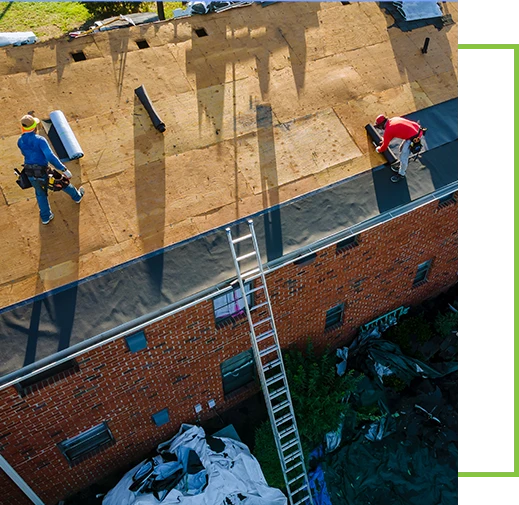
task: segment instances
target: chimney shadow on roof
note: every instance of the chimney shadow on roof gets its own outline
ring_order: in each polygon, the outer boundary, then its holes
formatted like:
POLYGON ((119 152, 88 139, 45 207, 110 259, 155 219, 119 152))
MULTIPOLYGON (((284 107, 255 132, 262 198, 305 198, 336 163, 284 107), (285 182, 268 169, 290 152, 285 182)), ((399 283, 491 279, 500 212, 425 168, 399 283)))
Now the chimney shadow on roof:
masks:
POLYGON ((128 30, 118 29, 120 30, 114 30, 108 31, 109 42, 112 61, 112 65, 116 87, 118 100, 120 100, 121 97, 125 71, 128 48, 128 30))
MULTIPOLYGON (((133 119, 134 135, 134 164, 135 208, 137 217, 138 235, 144 255, 163 248, 165 239, 166 202, 165 191, 165 155, 164 134, 157 131, 153 126, 151 120, 138 98, 134 95, 134 115, 133 119)), ((151 286, 147 296, 154 296, 156 301, 160 300, 163 278, 163 255, 159 254, 153 257, 153 261, 146 261, 151 286)), ((152 304, 154 299, 149 300, 152 304)))
POLYGON ((267 209, 264 215, 265 238, 267 253, 267 260, 271 261, 282 256, 283 252, 282 230, 279 203, 279 185, 277 173, 277 168, 272 108, 269 104, 258 104, 256 109, 258 149, 263 209, 267 209))

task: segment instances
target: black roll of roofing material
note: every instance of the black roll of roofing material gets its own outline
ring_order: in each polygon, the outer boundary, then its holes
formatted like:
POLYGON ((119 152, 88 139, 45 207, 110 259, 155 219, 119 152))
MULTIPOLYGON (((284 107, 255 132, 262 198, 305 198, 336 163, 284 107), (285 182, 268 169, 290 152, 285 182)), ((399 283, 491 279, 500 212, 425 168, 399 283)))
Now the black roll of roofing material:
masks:
POLYGON ((141 86, 135 89, 135 93, 148 113, 153 124, 156 129, 161 133, 165 131, 166 127, 155 110, 149 98, 145 89, 144 85, 141 86))
MULTIPOLYGON (((366 124, 365 128, 369 135, 377 146, 381 144, 382 140, 381 136, 379 134, 375 128, 372 124, 366 124)), ((392 164, 396 162, 397 160, 396 156, 392 152, 389 148, 382 153, 386 159, 388 163, 392 164)))

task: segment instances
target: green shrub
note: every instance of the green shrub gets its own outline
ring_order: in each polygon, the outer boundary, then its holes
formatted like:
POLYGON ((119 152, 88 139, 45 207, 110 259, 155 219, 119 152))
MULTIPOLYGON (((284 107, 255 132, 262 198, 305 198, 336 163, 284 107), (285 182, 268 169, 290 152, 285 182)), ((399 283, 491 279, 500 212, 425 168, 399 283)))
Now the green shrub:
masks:
POLYGON ((398 344, 403 352, 406 354, 411 354, 413 343, 423 344, 429 341, 433 336, 433 332, 430 325, 423 315, 419 315, 417 316, 409 317, 398 324, 390 328, 387 333, 387 338, 392 341, 398 344))
POLYGON ((404 390, 407 386, 406 382, 401 379, 395 375, 391 375, 387 376, 383 376, 383 385, 392 389, 396 392, 400 392, 404 390))
POLYGON ((445 338, 451 334, 453 330, 457 329, 458 323, 458 314, 454 312, 448 312, 445 314, 438 314, 435 321, 435 329, 439 335, 445 338))
POLYGON ((137 2, 127 1, 101 2, 84 1, 80 3, 86 7, 92 17, 101 19, 122 14, 127 14, 140 12, 141 4, 144 2, 136 1, 137 2))
MULTIPOLYGON (((322 442, 326 433, 337 429, 343 416, 351 408, 343 400, 349 393, 355 390, 362 377, 354 377, 352 371, 341 377, 337 375, 335 367, 335 356, 329 353, 318 355, 314 352, 313 346, 309 344, 305 353, 295 350, 288 350, 283 356, 298 428, 306 461, 311 450, 322 442)), ((274 487, 285 487, 270 423, 266 421, 255 431, 255 448, 254 453, 260 463, 268 484, 274 487)))

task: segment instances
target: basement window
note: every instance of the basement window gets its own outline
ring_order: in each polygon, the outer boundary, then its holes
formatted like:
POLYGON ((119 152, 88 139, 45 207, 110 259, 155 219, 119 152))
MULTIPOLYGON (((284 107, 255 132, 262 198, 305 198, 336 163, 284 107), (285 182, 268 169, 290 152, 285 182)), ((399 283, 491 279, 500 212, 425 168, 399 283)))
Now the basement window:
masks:
POLYGON ((21 397, 23 397, 48 385, 59 381, 72 374, 77 372, 79 368, 78 364, 75 359, 71 359, 46 369, 17 383, 15 387, 21 397))
POLYGON ((344 311, 344 304, 340 304, 330 309, 326 313, 325 330, 336 328, 342 324, 343 315, 344 311))
POLYGON ((147 341, 143 330, 136 333, 125 338, 127 346, 130 352, 137 352, 147 347, 147 341))
POLYGON ((114 444, 115 440, 106 422, 104 422, 70 439, 65 440, 57 444, 59 449, 72 467, 81 462, 96 454, 101 450, 114 444))
POLYGON ((249 384, 255 380, 256 373, 252 349, 241 353, 225 361, 220 365, 223 384, 224 394, 226 396, 236 391, 249 384))
POLYGON ((75 53, 71 53, 71 55, 74 61, 77 62, 84 61, 87 59, 86 56, 83 51, 79 51, 75 53))
POLYGON ((340 254, 355 247, 359 245, 359 235, 355 235, 344 239, 337 243, 336 250, 336 254, 340 254))
POLYGON ((292 263, 297 266, 301 266, 306 265, 311 263, 316 259, 317 255, 316 253, 313 253, 309 255, 297 260, 292 263))
MULTIPOLYGON (((214 298, 213 301, 213 306, 216 326, 222 326, 231 323, 245 315, 245 307, 239 284, 233 290, 214 298)), ((251 293, 247 295, 247 302, 250 308, 253 303, 253 294, 251 293)), ((253 287, 252 281, 251 281, 244 284, 246 292, 249 292, 253 287)))
POLYGON ((161 426, 169 422, 170 418, 169 417, 169 413, 168 408, 166 408, 160 411, 159 411, 152 415, 152 420, 156 426, 161 426))
POLYGON ((438 208, 442 208, 456 203, 457 201, 455 192, 440 198, 438 201, 438 208))
POLYGON ((145 49, 150 47, 148 41, 144 39, 140 40, 137 40, 136 43, 139 49, 145 49))
POLYGON ((204 37, 209 35, 205 29, 206 28, 197 28, 199 29, 194 29, 195 32, 198 37, 204 37))
POLYGON ((430 270, 431 264, 432 264, 432 260, 428 260, 418 266, 416 274, 413 283, 413 287, 421 285, 427 282, 427 276, 430 270))

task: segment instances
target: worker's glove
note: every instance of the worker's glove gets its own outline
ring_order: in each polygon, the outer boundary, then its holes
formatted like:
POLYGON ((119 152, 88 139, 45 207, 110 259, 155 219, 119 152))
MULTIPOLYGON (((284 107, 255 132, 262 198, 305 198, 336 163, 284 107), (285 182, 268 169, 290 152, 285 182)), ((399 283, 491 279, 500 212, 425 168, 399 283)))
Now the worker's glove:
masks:
POLYGON ((68 169, 63 172, 63 175, 69 179, 72 177, 72 174, 68 169))
POLYGON ((379 153, 381 152, 380 149, 381 146, 377 146, 376 148, 376 152, 379 153))

